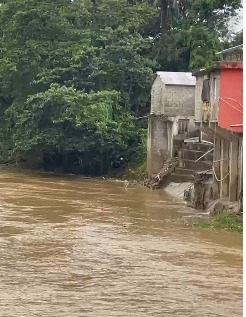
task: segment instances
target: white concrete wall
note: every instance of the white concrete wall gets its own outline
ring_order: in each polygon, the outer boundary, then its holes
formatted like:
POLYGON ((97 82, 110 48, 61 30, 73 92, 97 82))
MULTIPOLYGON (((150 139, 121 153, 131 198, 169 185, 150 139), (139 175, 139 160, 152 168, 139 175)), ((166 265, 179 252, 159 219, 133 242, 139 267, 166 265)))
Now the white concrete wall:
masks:
POLYGON ((149 118, 148 134, 147 149, 147 167, 148 175, 150 176, 159 172, 168 156, 169 156, 168 133, 168 121, 163 121, 160 117, 152 115, 149 118))
POLYGON ((168 85, 164 87, 166 88, 164 97, 164 114, 168 116, 176 116, 178 115, 183 116, 190 116, 194 115, 195 101, 195 87, 191 86, 180 86, 168 85))
POLYGON ((190 132, 194 129, 195 90, 195 86, 187 86, 165 85, 159 76, 157 76, 152 84, 151 95, 151 115, 149 118, 148 141, 147 146, 147 168, 149 176, 159 172, 168 156, 173 156, 173 137, 178 134, 178 119, 189 119, 190 132), (167 116, 165 117, 160 117, 160 115, 167 116))
POLYGON ((179 115, 184 116, 194 116, 195 102, 195 86, 188 86, 166 85, 164 84, 159 76, 157 76, 153 83, 151 91, 151 113, 167 115, 168 116, 175 116, 179 115))
POLYGON ((157 76, 152 85, 151 94, 151 113, 160 114, 164 113, 163 112, 162 107, 162 89, 163 89, 161 80, 159 76, 157 76))

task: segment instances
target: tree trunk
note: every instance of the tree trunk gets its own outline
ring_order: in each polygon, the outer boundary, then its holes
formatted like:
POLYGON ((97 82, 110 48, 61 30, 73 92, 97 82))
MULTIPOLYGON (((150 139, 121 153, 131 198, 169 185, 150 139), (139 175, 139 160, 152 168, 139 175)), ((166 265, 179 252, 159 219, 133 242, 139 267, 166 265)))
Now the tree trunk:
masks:
POLYGON ((168 26, 168 0, 161 0, 161 32, 162 38, 164 38, 167 32, 168 26))
POLYGON ((176 166, 178 166, 178 159, 174 158, 168 158, 164 164, 162 168, 158 174, 149 178, 149 179, 145 181, 144 185, 147 187, 154 189, 157 189, 163 186, 164 183, 175 169, 176 166))

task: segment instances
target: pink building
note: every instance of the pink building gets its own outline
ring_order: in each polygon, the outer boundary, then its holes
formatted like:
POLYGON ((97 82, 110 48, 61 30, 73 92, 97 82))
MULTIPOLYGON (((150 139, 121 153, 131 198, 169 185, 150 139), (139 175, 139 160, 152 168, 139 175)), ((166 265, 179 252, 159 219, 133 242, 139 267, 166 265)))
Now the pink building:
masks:
POLYGON ((196 77, 195 100, 195 121, 200 130, 210 134, 214 144, 213 173, 214 177, 213 194, 213 199, 220 198, 228 199, 232 201, 242 200, 242 158, 243 108, 243 69, 242 56, 243 44, 218 53, 221 57, 221 61, 216 63, 210 68, 200 70, 194 73, 196 77))

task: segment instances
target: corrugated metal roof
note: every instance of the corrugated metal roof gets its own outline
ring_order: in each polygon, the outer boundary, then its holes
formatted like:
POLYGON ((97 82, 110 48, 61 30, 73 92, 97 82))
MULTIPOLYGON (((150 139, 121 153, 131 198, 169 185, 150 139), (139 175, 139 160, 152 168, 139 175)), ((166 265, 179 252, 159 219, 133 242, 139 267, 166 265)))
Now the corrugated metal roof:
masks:
POLYGON ((170 72, 158 71, 157 74, 158 77, 159 75, 162 81, 165 85, 178 85, 191 86, 195 86, 196 82, 196 77, 192 76, 192 73, 188 72, 170 72))

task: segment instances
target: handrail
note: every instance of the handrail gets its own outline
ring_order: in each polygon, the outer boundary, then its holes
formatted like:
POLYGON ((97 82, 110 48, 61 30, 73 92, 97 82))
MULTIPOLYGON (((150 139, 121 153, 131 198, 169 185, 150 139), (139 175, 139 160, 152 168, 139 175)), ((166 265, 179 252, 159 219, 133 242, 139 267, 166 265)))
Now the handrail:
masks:
POLYGON ((201 142, 205 144, 214 145, 214 143, 212 142, 201 139, 201 142))
POLYGON ((196 164, 198 161, 209 153, 213 151, 215 149, 213 148, 211 149, 204 154, 195 161, 196 164))
POLYGON ((220 161, 230 160, 230 157, 226 158, 217 160, 214 160, 213 163, 222 162, 220 161))
POLYGON ((200 138, 202 143, 207 143, 211 145, 214 145, 214 143, 203 139, 203 133, 201 130, 201 134, 200 138))
POLYGON ((221 182, 230 175, 230 172, 229 172, 221 179, 218 178, 215 171, 214 167, 213 166, 213 171, 215 178, 218 182, 221 182))

